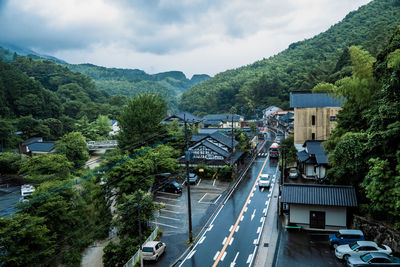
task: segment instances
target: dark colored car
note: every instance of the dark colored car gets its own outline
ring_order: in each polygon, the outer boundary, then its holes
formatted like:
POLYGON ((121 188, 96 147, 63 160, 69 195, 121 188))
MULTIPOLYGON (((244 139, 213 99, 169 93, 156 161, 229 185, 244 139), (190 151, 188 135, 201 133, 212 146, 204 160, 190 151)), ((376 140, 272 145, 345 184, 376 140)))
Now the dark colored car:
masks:
POLYGON ((352 256, 347 259, 347 266, 352 267, 371 266, 400 266, 400 258, 396 257, 388 256, 387 254, 378 252, 369 252, 371 253, 367 253, 360 256, 352 256))
POLYGON ((160 187, 160 191, 165 192, 178 194, 182 193, 182 186, 178 183, 175 181, 165 181, 160 187))
MULTIPOLYGON (((193 173, 189 173, 189 180, 190 184, 196 184, 198 180, 198 176, 197 175, 193 173)), ((184 177, 185 181, 185 184, 187 184, 187 176, 184 177)))
POLYGON ((356 241, 361 241, 365 240, 365 238, 363 232, 359 230, 347 229, 343 229, 338 231, 338 233, 333 234, 329 235, 329 239, 331 247, 337 247, 335 246, 349 244, 356 241))

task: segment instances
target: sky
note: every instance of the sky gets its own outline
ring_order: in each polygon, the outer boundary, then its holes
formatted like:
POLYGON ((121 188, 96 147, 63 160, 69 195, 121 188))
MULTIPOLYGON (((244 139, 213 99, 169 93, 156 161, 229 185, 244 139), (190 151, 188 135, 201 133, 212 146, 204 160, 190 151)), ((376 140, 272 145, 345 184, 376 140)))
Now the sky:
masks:
POLYGON ((183 71, 189 78, 194 74, 208 74, 212 76, 223 71, 250 64, 258 60, 272 56, 286 49, 291 43, 313 37, 341 20, 352 11, 372 0, 140 0, 0 0, 0 41, 31 49, 37 52, 53 56, 74 64, 87 63, 108 67, 141 69, 150 74, 175 70, 183 71))

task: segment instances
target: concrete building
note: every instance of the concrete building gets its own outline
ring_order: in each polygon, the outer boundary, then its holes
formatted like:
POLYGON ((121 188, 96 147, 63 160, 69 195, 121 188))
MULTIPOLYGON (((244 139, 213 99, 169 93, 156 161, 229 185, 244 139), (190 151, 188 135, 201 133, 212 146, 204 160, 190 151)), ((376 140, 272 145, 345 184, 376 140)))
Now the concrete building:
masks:
POLYGON ((294 91, 290 93, 290 104, 291 108, 294 108, 294 142, 297 149, 302 151, 302 146, 306 140, 327 140, 332 132, 336 124, 337 113, 341 110, 342 102, 326 94, 314 94, 310 91, 294 91))
POLYGON ((357 200, 355 190, 352 186, 313 184, 284 184, 282 187, 280 203, 283 211, 288 213, 288 223, 297 225, 304 228, 325 229, 336 229, 347 228, 350 221, 349 217, 351 208, 357 207, 357 200))

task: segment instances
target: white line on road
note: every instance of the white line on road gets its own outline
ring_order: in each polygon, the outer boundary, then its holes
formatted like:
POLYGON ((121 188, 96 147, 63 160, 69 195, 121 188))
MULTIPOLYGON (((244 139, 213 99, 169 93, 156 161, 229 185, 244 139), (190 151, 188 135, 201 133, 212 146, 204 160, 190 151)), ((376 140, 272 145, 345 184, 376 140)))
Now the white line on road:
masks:
POLYGON ((266 212, 266 208, 264 208, 263 211, 264 215, 266 212))
POLYGON ((262 193, 264 191, 264 187, 262 187, 261 190, 262 193))
POLYGON ((161 223, 153 221, 150 221, 153 223, 157 225, 160 225, 172 228, 177 229, 179 228, 177 227, 166 224, 161 223))
POLYGON ((170 220, 179 221, 181 220, 179 219, 169 217, 163 216, 159 215, 161 216, 158 216, 158 218, 162 218, 170 220))
POLYGON ((231 245, 234 239, 233 237, 232 237, 229 242, 229 245, 231 245))
POLYGON ((223 261, 227 253, 226 251, 225 251, 222 256, 221 259, 221 261, 223 261))
POLYGON ((255 245, 258 243, 257 239, 254 239, 253 242, 254 246, 255 245))
POLYGON ((242 218, 241 216, 240 221, 243 221, 244 217, 242 214, 242 218))
POLYGON ((252 258, 253 254, 250 254, 248 257, 247 262, 245 263, 250 263, 250 262, 252 258))
POLYGON ((257 234, 261 231, 261 227, 258 227, 257 230, 257 234))
POLYGON ((236 260, 239 254, 239 253, 238 251, 233 261, 231 262, 230 267, 234 267, 236 264, 236 260))
POLYGON ((210 225, 208 229, 207 230, 207 231, 211 231, 211 230, 213 227, 213 225, 210 225))
POLYGON ((254 193, 252 193, 251 196, 252 198, 254 195, 254 193))
POLYGON ((176 207, 180 207, 182 206, 167 203, 156 202, 157 204, 169 206, 176 207))
POLYGON ((229 229, 229 232, 231 232, 233 228, 233 225, 231 225, 229 229))
POLYGON ((161 199, 166 200, 176 201, 180 202, 181 200, 169 198, 164 197, 156 196, 157 199, 161 199))
POLYGON ((222 245, 226 245, 225 244, 227 240, 227 237, 225 237, 222 243, 222 245))
POLYGON ((215 185, 216 179, 214 179, 213 184, 214 187, 215 185))
POLYGON ((160 212, 160 213, 163 212, 168 212, 176 214, 183 214, 181 212, 177 212, 165 209, 161 209, 160 212))
POLYGON ((207 236, 202 236, 200 240, 199 239, 199 244, 202 244, 204 241, 206 237, 207 236))
MULTIPOLYGON (((249 266, 252 266, 252 264, 254 257, 252 256, 250 261, 249 266)), ((257 247, 258 246, 255 246, 253 252, 254 253, 250 255, 255 255, 257 247)))
POLYGON ((254 219, 256 210, 255 208, 251 216, 251 221, 254 219))
POLYGON ((248 204, 252 203, 251 202, 251 199, 249 199, 247 203, 248 204))
POLYGON ((260 221, 261 223, 264 222, 265 217, 261 217, 260 221))
POLYGON ((239 224, 235 230, 235 232, 238 232, 239 228, 239 224))
POLYGON ((220 253, 220 251, 217 251, 217 252, 213 259, 215 261, 219 255, 220 253))
POLYGON ((268 205, 269 200, 266 200, 265 205, 268 205))
POLYGON ((217 199, 215 200, 213 204, 216 204, 218 200, 219 200, 222 195, 219 195, 217 199))
POLYGON ((208 193, 205 193, 202 198, 198 201, 200 203, 203 199, 208 193))
POLYGON ((248 210, 247 206, 244 210, 244 212, 247 212, 247 208, 248 210))
POLYGON ((189 254, 187 258, 188 259, 189 259, 195 254, 196 250, 192 250, 189 254))

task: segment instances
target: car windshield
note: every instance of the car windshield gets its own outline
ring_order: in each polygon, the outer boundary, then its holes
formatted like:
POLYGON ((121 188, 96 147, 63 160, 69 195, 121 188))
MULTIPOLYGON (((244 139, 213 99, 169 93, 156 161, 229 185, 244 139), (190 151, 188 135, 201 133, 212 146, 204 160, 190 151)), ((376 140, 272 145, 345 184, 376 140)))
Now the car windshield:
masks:
POLYGON ((354 243, 349 244, 350 248, 353 250, 357 249, 357 248, 361 246, 356 242, 352 242, 354 243))
POLYGON ((153 252, 153 248, 151 247, 143 247, 143 252, 153 252))
POLYGON ((372 257, 370 253, 366 253, 368 254, 365 254, 360 257, 362 261, 367 262, 372 259, 372 257))
POLYGON ((190 173, 189 176, 191 178, 195 177, 195 174, 194 173, 190 173))
POLYGON ((268 179, 268 176, 262 176, 261 175, 260 180, 265 181, 269 180, 268 179))
POLYGON ((179 184, 175 181, 173 181, 170 183, 177 187, 179 187, 179 184))

